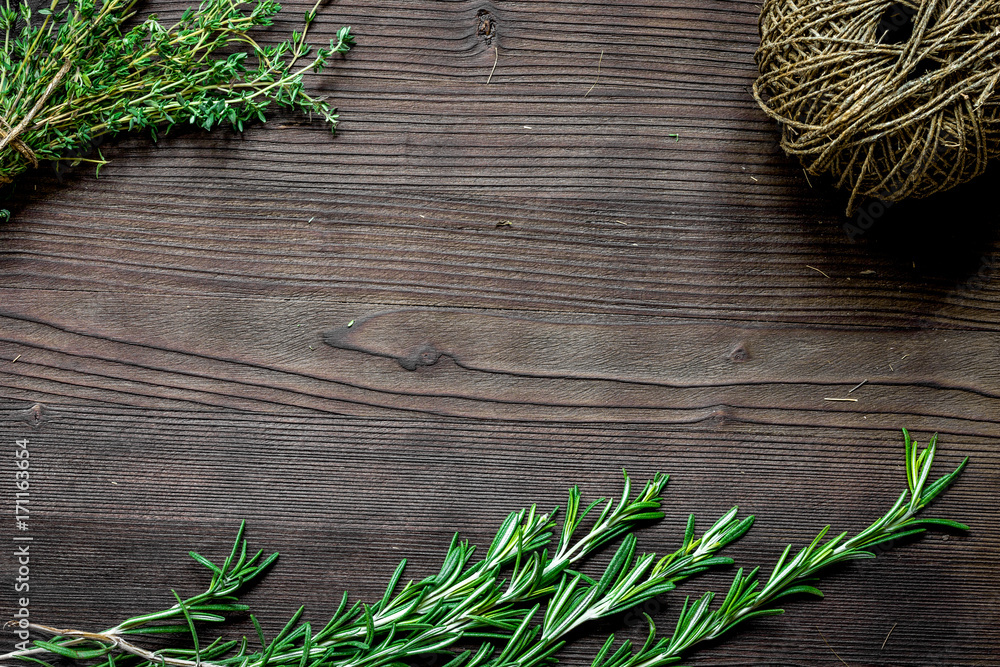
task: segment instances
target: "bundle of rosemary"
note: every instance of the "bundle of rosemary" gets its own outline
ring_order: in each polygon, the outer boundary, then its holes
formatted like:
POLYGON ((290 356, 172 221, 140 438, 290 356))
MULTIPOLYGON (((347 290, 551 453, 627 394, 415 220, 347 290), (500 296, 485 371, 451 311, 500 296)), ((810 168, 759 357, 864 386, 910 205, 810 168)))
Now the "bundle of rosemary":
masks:
POLYGON ((271 0, 204 0, 197 9, 187 9, 176 23, 165 28, 154 14, 140 22, 134 18, 137 0, 52 0, 47 7, 33 11, 28 1, 5 0, 0 15, 3 49, 0 53, 0 183, 11 182, 18 174, 45 161, 90 162, 98 169, 106 162, 102 156, 88 157, 98 137, 136 129, 150 129, 154 138, 185 122, 207 129, 226 123, 241 131, 249 121, 265 121, 265 110, 272 104, 317 114, 335 128, 337 117, 334 107, 303 90, 303 75, 322 70, 332 54, 347 52, 354 41, 348 27, 341 28, 328 47, 314 49, 305 41, 321 0, 305 16, 303 29, 277 45, 260 45, 247 33, 255 27, 270 25, 281 7, 271 0))
MULTIPOLYGON (((475 548, 454 538, 438 574, 399 586, 406 561, 396 569, 382 598, 373 604, 349 603, 346 591, 333 618, 320 628, 302 620, 301 607, 274 638, 267 639, 252 615, 261 647, 251 652, 248 639, 203 641, 203 625, 226 620, 222 613, 247 611, 236 595, 265 572, 278 556, 248 553, 242 525, 230 555, 220 566, 192 551, 191 556, 211 571, 211 582, 204 592, 184 600, 173 591, 176 603, 162 611, 136 616, 97 633, 23 622, 19 631, 23 640, 16 651, 0 656, 0 661, 19 659, 51 667, 45 658, 63 657, 98 667, 370 667, 405 666, 419 656, 445 655, 447 667, 539 667, 553 663, 568 634, 590 621, 614 615, 672 590, 678 583, 708 569, 734 563, 717 553, 750 530, 754 517, 738 519, 735 506, 698 538, 692 514, 678 550, 659 558, 654 554, 636 555, 634 530, 640 523, 663 517, 659 504, 668 477, 658 474, 633 498, 628 474, 620 501, 597 500, 581 510, 579 489, 571 489, 560 527, 550 514, 539 514, 534 506, 508 515, 481 560, 473 560, 475 548), (587 557, 616 539, 622 540, 604 573, 595 579, 575 569, 587 557), (151 651, 134 642, 135 634, 182 633, 191 645, 151 651), (474 647, 458 654, 451 649, 459 640, 474 647), (585 519, 599 504, 604 506, 585 530, 585 519), (29 642, 30 631, 50 637, 29 642)), ((814 585, 821 570, 843 561, 876 557, 871 548, 938 524, 964 530, 964 525, 946 519, 918 518, 918 513, 954 481, 965 465, 931 483, 929 477, 936 449, 935 438, 922 451, 904 430, 907 486, 887 513, 852 538, 844 533, 824 542, 829 526, 793 557, 788 545, 766 579, 740 569, 720 605, 713 607, 713 593, 684 602, 673 632, 658 638, 651 618, 647 641, 635 650, 627 640, 614 649, 614 636, 609 637, 593 661, 593 667, 657 667, 673 664, 700 642, 716 638, 754 617, 783 613, 775 604, 779 599, 796 594, 823 595, 814 585)))

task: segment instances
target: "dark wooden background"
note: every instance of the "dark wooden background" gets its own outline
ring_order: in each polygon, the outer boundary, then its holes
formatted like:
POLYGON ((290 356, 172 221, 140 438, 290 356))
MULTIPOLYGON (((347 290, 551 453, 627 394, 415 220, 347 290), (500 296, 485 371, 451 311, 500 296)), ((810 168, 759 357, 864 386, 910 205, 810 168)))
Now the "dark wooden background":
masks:
MULTIPOLYGON (((434 572, 453 531, 484 542, 506 513, 533 502, 549 508, 577 481, 589 497, 617 493, 623 466, 639 479, 670 472, 665 521, 640 533, 641 549, 674 550, 689 511, 707 524, 735 502, 758 524, 730 553, 746 566, 772 563, 788 540, 800 545, 825 524, 855 531, 885 511, 904 484, 900 427, 941 436, 940 472, 970 455, 971 466, 932 513, 971 524, 969 535, 936 533, 829 574, 825 601, 791 601, 784 617, 765 619, 690 658, 698 665, 1000 665, 1000 453, 1000 256, 995 173, 935 200, 877 210, 863 232, 845 232, 844 199, 779 153, 776 129, 751 100, 758 5, 734 1, 532 2, 341 0, 325 8, 314 34, 320 42, 346 23, 358 34, 358 47, 310 85, 339 105, 344 123, 334 138, 319 123, 287 114, 245 132, 179 133, 153 146, 146 137, 125 137, 101 148, 112 161, 98 179, 84 167, 60 176, 45 168, 19 183, 13 221, 0 226, 0 433, 9 481, 14 438, 31 440, 32 618, 89 629, 173 602, 168 589, 194 593, 205 580, 186 550, 220 557, 244 517, 252 543, 283 554, 277 570, 248 597, 268 629, 278 629, 301 602, 312 620, 323 621, 344 589, 372 600, 405 555, 414 579, 434 572)), ((12 510, 5 510, 0 582, 5 610, 13 607, 12 510)), ((597 636, 571 645, 564 664, 588 666, 597 636)), ((290 33, 307 4, 290 1, 273 34, 290 33)), ((674 622, 680 595, 650 609, 663 626, 674 622)), ((643 630, 617 618, 594 630, 638 637, 643 630)), ((688 583, 686 594, 728 585, 727 573, 688 583)), ((149 6, 169 18, 187 4, 152 0, 149 6)))

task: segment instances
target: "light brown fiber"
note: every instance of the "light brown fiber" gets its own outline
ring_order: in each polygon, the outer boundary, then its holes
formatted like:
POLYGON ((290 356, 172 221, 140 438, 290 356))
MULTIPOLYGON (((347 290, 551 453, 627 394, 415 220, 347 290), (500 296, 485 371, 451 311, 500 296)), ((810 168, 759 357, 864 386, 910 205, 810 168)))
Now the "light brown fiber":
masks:
POLYGON ((893 202, 912 197, 925 197, 967 181, 983 172, 989 159, 1000 153, 1000 99, 997 89, 1000 78, 1000 0, 811 0, 764 0, 760 20, 761 44, 755 56, 760 74, 752 89, 759 104, 781 126, 781 146, 787 154, 798 158, 809 175, 829 175, 836 186, 850 191, 849 213, 868 197, 893 202), (898 26, 902 11, 910 16, 904 39, 894 38, 887 25, 898 26))

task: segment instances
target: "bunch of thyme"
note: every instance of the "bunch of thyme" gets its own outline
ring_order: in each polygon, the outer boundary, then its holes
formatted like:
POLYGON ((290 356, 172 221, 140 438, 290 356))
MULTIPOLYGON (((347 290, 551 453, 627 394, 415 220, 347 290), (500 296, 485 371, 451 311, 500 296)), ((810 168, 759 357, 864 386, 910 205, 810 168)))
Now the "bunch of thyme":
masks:
MULTIPOLYGON (((509 514, 481 559, 473 560, 475 548, 455 536, 438 574, 399 587, 406 561, 397 567, 381 600, 371 604, 349 603, 345 592, 332 619, 318 630, 303 620, 301 607, 275 637, 268 640, 252 615, 261 648, 250 652, 248 639, 203 642, 198 627, 226 620, 222 613, 247 611, 236 595, 265 572, 277 556, 249 555, 242 525, 229 557, 219 566, 193 551, 190 555, 212 572, 207 591, 184 600, 174 591, 175 604, 159 612, 136 616, 98 633, 27 624, 27 630, 52 636, 46 640, 23 641, 16 651, 0 656, 0 661, 18 659, 52 667, 44 658, 63 657, 101 667, 370 667, 405 665, 417 656, 443 654, 449 657, 446 667, 539 667, 553 664, 569 633, 592 620, 611 616, 672 590, 678 583, 714 566, 733 564, 733 560, 716 554, 751 528, 753 517, 738 520, 736 507, 717 520, 701 537, 696 537, 694 516, 690 516, 681 546, 669 555, 637 554, 634 530, 642 522, 661 518, 661 495, 668 478, 658 474, 633 499, 628 475, 619 502, 598 500, 581 511, 579 489, 572 488, 559 530, 553 514, 540 514, 534 507, 509 514), (149 650, 133 642, 131 635, 180 633, 188 637, 192 647, 149 650), (602 575, 594 580, 574 566, 618 538, 621 542, 602 575), (479 643, 478 648, 456 653, 451 648, 459 641, 479 643), (602 503, 597 518, 584 530, 584 519, 602 503)), ((814 585, 818 572, 838 562, 876 556, 868 549, 939 524, 966 531, 963 525, 947 519, 917 518, 918 513, 954 481, 966 463, 931 484, 929 476, 936 450, 936 437, 922 450, 905 431, 907 487, 887 513, 851 539, 843 534, 824 543, 829 526, 793 558, 788 546, 761 588, 756 569, 746 576, 741 568, 720 607, 712 610, 713 593, 685 603, 672 635, 657 640, 652 618, 647 641, 636 651, 627 640, 613 652, 614 636, 609 637, 593 662, 593 667, 658 667, 675 663, 697 643, 718 637, 756 616, 783 613, 772 604, 781 598, 802 593, 822 595, 814 585)))
POLYGON ((3 48, 0 52, 0 184, 45 161, 90 162, 98 169, 106 162, 100 154, 86 158, 97 137, 137 129, 149 130, 154 137, 186 122, 207 129, 226 123, 240 131, 251 120, 265 121, 265 110, 273 104, 320 116, 334 128, 338 117, 332 105, 304 91, 303 76, 323 70, 332 54, 346 52, 354 42, 348 26, 340 29, 328 47, 313 49, 306 40, 321 0, 305 16, 303 29, 277 45, 261 45, 248 34, 253 28, 270 25, 281 8, 274 0, 205 0, 195 9, 188 9, 173 26, 162 26, 156 15, 134 21, 136 0, 52 0, 47 7, 33 11, 27 0, 3 0, 0 15, 3 48))

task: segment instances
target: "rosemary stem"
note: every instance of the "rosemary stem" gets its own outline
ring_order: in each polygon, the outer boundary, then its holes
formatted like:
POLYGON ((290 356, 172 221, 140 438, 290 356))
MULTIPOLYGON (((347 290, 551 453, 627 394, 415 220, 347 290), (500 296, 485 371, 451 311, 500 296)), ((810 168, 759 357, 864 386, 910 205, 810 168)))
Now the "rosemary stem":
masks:
MULTIPOLYGON (((301 607, 275 637, 266 641, 255 617, 250 616, 262 640, 259 651, 247 653, 248 640, 202 643, 196 625, 223 622, 223 613, 248 611, 238 600, 238 593, 264 574, 278 556, 248 553, 242 524, 229 555, 220 566, 192 551, 191 556, 211 571, 211 581, 203 592, 183 600, 174 592, 176 603, 160 611, 134 616, 103 632, 85 632, 29 623, 29 630, 52 636, 0 656, 0 663, 16 659, 46 663, 40 659, 58 655, 89 667, 217 667, 391 667, 420 655, 441 653, 453 656, 447 667, 547 667, 574 631, 594 620, 613 616, 673 590, 677 584, 711 567, 734 563, 717 553, 749 530, 754 517, 739 519, 734 507, 696 538, 694 515, 689 518, 680 547, 662 558, 650 553, 637 555, 634 530, 641 522, 662 517, 661 494, 668 478, 658 475, 633 498, 627 474, 622 500, 605 504, 589 529, 582 528, 585 518, 603 499, 581 510, 579 489, 571 489, 558 532, 554 514, 539 514, 534 506, 509 514, 480 560, 473 560, 475 547, 454 537, 438 574, 399 586, 406 562, 398 565, 381 600, 370 606, 357 601, 349 607, 347 592, 329 622, 318 632, 301 619, 301 607), (130 641, 133 634, 178 632, 191 639, 194 649, 172 648, 151 651, 130 641), (620 544, 598 580, 569 567, 617 538, 620 544), (482 641, 477 651, 453 655, 451 647, 461 639, 482 641), (560 537, 550 556, 549 545, 556 534, 560 537), (534 620, 545 604, 540 623, 534 620)), ((759 567, 746 574, 740 568, 720 605, 713 609, 714 593, 685 600, 672 635, 657 639, 651 618, 648 640, 635 652, 628 641, 612 653, 613 635, 594 659, 593 667, 667 667, 701 642, 721 637, 754 617, 783 613, 773 605, 782 597, 807 593, 823 596, 813 585, 819 572, 838 562, 875 557, 871 547, 917 533, 934 524, 967 529, 952 520, 918 517, 919 512, 953 483, 966 463, 931 484, 928 480, 936 449, 935 438, 922 451, 905 430, 907 487, 886 513, 849 539, 845 533, 827 539, 828 527, 821 529, 811 543, 793 555, 791 546, 786 547, 766 580, 758 577, 759 567)))

